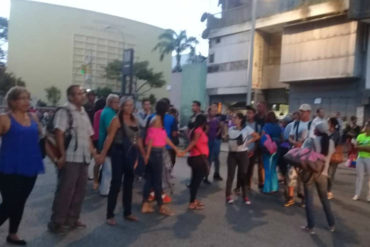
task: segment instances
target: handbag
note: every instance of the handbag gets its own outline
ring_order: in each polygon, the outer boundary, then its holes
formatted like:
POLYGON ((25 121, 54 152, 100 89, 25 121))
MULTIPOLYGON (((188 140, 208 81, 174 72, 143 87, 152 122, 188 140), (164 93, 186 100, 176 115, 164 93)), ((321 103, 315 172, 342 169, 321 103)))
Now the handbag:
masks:
POLYGON ((277 151, 277 145, 271 138, 269 134, 265 134, 261 139, 261 142, 264 148, 266 148, 269 153, 272 154, 276 153, 277 151))
POLYGON ((335 164, 339 164, 343 162, 344 162, 343 147, 342 145, 338 145, 335 149, 335 151, 332 155, 331 158, 330 163, 335 164))
POLYGON ((284 159, 290 164, 298 168, 311 171, 315 173, 321 174, 324 169, 326 160, 325 156, 319 153, 318 153, 311 149, 307 148, 295 148, 289 151, 284 155, 284 159))

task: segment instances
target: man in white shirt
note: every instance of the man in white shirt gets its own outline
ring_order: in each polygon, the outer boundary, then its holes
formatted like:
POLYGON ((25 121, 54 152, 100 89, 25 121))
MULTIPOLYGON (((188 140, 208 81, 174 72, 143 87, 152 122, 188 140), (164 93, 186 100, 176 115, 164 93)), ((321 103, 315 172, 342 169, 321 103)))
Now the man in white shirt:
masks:
POLYGON ((310 137, 314 138, 315 137, 314 132, 315 127, 319 124, 325 121, 324 116, 325 118, 325 112, 323 108, 318 108, 316 112, 316 116, 313 120, 310 127, 310 137))

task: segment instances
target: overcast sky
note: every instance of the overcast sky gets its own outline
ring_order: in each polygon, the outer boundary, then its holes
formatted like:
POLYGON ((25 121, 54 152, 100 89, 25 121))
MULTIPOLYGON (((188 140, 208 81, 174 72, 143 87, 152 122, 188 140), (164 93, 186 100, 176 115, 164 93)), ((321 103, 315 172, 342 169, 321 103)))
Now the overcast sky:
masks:
MULTIPOLYGON (((200 22, 201 15, 205 12, 214 13, 220 12, 220 8, 217 6, 219 0, 103 0, 38 0, 38 2, 42 2, 74 7, 119 16, 150 24, 164 28, 170 28, 177 31, 182 30, 187 30, 188 36, 196 36, 200 42, 198 49, 203 55, 208 55, 208 41, 201 38, 201 34, 205 28, 205 23, 200 22)), ((10 6, 10 0, 0 0, 0 16, 9 18, 10 6)))

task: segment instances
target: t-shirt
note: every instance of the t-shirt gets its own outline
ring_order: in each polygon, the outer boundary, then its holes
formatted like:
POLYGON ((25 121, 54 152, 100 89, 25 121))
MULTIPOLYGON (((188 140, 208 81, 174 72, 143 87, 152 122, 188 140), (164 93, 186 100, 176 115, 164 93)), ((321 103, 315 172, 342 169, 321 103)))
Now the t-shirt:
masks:
POLYGON ((208 132, 208 136, 209 140, 213 140, 212 141, 216 139, 220 139, 222 137, 219 135, 217 135, 218 130, 219 132, 220 127, 220 123, 221 123, 218 117, 214 117, 210 119, 209 118, 208 124, 209 128, 208 132))
MULTIPOLYGON (((358 135, 357 140, 357 144, 360 145, 370 146, 370 136, 366 136, 368 135, 365 133, 358 135)), ((370 158, 370 152, 362 151, 360 151, 358 156, 361 158, 370 158)))
POLYGON ((109 126, 113 119, 116 115, 116 112, 110 107, 105 107, 102 112, 101 115, 99 125, 99 137, 98 144, 99 150, 102 150, 107 134, 109 126))
MULTIPOLYGON (((167 136, 167 137, 173 141, 172 132, 177 131, 178 131, 177 121, 176 120, 173 116, 169 114, 165 114, 164 119, 164 129, 166 130, 167 136)), ((149 118, 150 120, 148 121, 154 121, 156 114, 152 114, 149 118)), ((170 149, 172 148, 168 145, 166 145, 166 149, 170 149)))
POLYGON ((208 140, 208 138, 206 134, 201 127, 198 127, 198 128, 194 130, 194 135, 199 133, 200 137, 195 145, 190 151, 190 155, 191 157, 195 156, 206 155, 208 158, 209 153, 208 140))
POLYGON ((256 132, 251 128, 248 126, 240 130, 236 127, 235 126, 230 128, 229 129, 228 133, 229 137, 229 151, 234 152, 242 152, 255 149, 254 148, 254 143, 247 145, 247 143, 251 138, 252 140, 252 134, 256 132), (242 146, 237 144, 237 139, 241 137, 241 138, 243 142, 242 146))
POLYGON ((293 126, 290 133, 290 136, 293 136, 295 141, 304 141, 309 135, 308 124, 309 126, 309 121, 306 122, 300 121, 298 125, 297 122, 294 122, 293 126), (297 134, 297 126, 298 128, 298 137, 297 134))
POLYGON ((285 128, 283 134, 284 141, 288 141, 289 139, 290 134, 295 122, 292 122, 288 124, 285 128))
POLYGON ((309 132, 310 133, 309 136, 313 138, 315 137, 314 131, 317 125, 318 125, 324 121, 324 119, 317 117, 313 119, 311 125, 309 132))

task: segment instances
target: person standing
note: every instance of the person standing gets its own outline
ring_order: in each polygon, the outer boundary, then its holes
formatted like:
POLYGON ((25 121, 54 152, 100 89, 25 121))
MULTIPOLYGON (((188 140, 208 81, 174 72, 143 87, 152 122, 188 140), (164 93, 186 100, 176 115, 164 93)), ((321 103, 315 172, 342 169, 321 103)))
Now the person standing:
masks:
POLYGON ((312 235, 315 235, 314 228, 315 224, 314 215, 315 210, 314 203, 314 188, 316 187, 320 200, 326 216, 330 231, 333 232, 335 231, 335 221, 327 195, 327 190, 328 172, 331 156, 334 152, 334 142, 329 138, 328 133, 328 127, 326 123, 322 122, 316 126, 314 131, 315 137, 306 139, 302 146, 309 149, 313 150, 324 155, 326 159, 324 168, 322 174, 313 174, 309 180, 304 183, 305 211, 306 211, 307 225, 302 227, 303 230, 308 232, 312 235))
POLYGON ((117 115, 112 121, 109 127, 107 136, 99 160, 103 162, 109 150, 112 161, 112 179, 108 198, 107 215, 107 224, 112 225, 116 225, 116 222, 114 218, 114 210, 116 206, 118 194, 122 185, 123 187, 123 193, 122 197, 124 210, 124 219, 131 221, 137 221, 138 219, 133 215, 131 210, 134 176, 134 172, 138 165, 139 159, 139 155, 144 153, 138 120, 133 116, 134 106, 134 100, 130 97, 122 97, 120 104, 120 110, 117 115))
MULTIPOLYGON (((277 166, 277 161, 278 157, 276 152, 271 154, 267 149, 263 148, 263 161, 265 173, 265 181, 263 189, 263 193, 272 193, 278 191, 278 178, 276 170, 277 166)), ((282 130, 278 123, 278 120, 274 112, 271 111, 267 114, 266 121, 262 131, 262 136, 267 136, 267 134, 276 145, 278 147, 281 142, 282 138, 282 130)))
POLYGON ((143 99, 142 102, 142 110, 137 114, 137 118, 139 122, 141 131, 144 131, 145 128, 148 120, 152 114, 152 107, 151 103, 149 99, 143 99))
POLYGON ((9 113, 0 115, 0 136, 2 140, 0 151, 0 191, 2 199, 0 206, 0 227, 9 218, 9 231, 6 239, 8 243, 18 245, 26 245, 25 241, 19 238, 18 234, 18 229, 21 222, 26 202, 35 184, 38 174, 43 173, 44 169, 41 152, 39 145, 39 132, 41 127, 36 115, 28 112, 30 105, 30 94, 25 88, 16 86, 11 88, 6 95, 9 113))
POLYGON ((156 114, 151 119, 146 134, 145 141, 146 153, 145 151, 144 161, 146 165, 146 171, 143 198, 142 213, 151 213, 155 210, 150 206, 149 197, 151 189, 154 189, 155 196, 159 209, 159 213, 168 216, 174 215, 170 209, 163 205, 162 194, 163 190, 162 188, 163 166, 163 154, 166 150, 164 149, 167 144, 169 145, 178 153, 177 147, 171 142, 164 127, 165 116, 168 109, 167 101, 161 100, 156 103, 156 114))
MULTIPOLYGON (((329 128, 329 136, 331 140, 333 140, 335 147, 336 152, 340 152, 341 153, 337 155, 343 155, 343 150, 341 140, 340 130, 340 126, 338 121, 337 118, 333 117, 328 120, 329 128)), ((334 198, 334 194, 332 192, 333 185, 337 167, 340 164, 335 162, 334 163, 331 159, 328 171, 328 199, 330 200, 334 198)))
POLYGON ((208 141, 208 137, 205 131, 207 123, 207 119, 205 115, 199 114, 196 118, 189 135, 191 141, 189 145, 185 150, 184 153, 190 152, 190 156, 187 161, 192 171, 191 180, 189 187, 190 193, 190 200, 188 208, 191 210, 201 210, 205 207, 203 203, 196 199, 198 190, 202 180, 207 174, 209 169, 208 157, 209 153, 208 141))
POLYGON ((72 229, 79 227, 87 227, 80 220, 80 214, 82 205, 85 195, 88 176, 88 165, 92 156, 96 157, 97 153, 92 142, 92 137, 94 132, 87 114, 83 107, 85 99, 85 93, 79 85, 70 85, 67 90, 67 97, 68 101, 65 106, 65 110, 61 110, 57 112, 54 118, 54 124, 57 146, 60 156, 57 162, 58 172, 58 182, 52 209, 52 215, 48 227, 51 232, 56 233, 63 232, 66 226, 72 229), (70 141, 66 149, 65 145, 65 133, 69 126, 67 108, 70 112, 73 122, 70 141))
POLYGON ((366 171, 368 178, 368 187, 369 185, 368 192, 367 201, 370 202, 370 121, 368 121, 365 128, 365 132, 361 134, 357 137, 356 143, 356 147, 359 153, 358 152, 358 157, 356 167, 356 187, 355 194, 353 198, 353 200, 359 200, 361 193, 365 172, 366 171))
POLYGON ((228 170, 227 174, 226 189, 226 202, 231 205, 234 201, 231 195, 231 191, 235 173, 236 167, 238 170, 238 181, 240 185, 242 192, 242 196, 245 204, 250 205, 251 203, 247 195, 247 175, 249 163, 249 156, 248 152, 250 144, 254 143, 259 139, 259 135, 253 129, 246 125, 246 119, 244 115, 239 112, 233 118, 233 122, 234 126, 230 127, 228 131, 229 147, 229 153, 227 159, 228 170))
POLYGON ((349 167, 353 167, 354 166, 356 162, 355 163, 358 154, 354 144, 357 138, 361 131, 361 127, 357 125, 357 117, 355 116, 351 116, 350 121, 347 125, 343 132, 344 138, 345 139, 348 151, 348 159, 349 167))
MULTIPOLYGON (((299 121, 295 121, 289 135, 289 140, 291 144, 292 148, 300 148, 304 142, 309 136, 311 125, 310 118, 311 120, 311 113, 312 109, 309 104, 302 104, 299 108, 299 121)), ((302 199, 301 205, 304 206, 304 200, 302 188, 302 183, 296 171, 295 167, 291 166, 290 165, 289 170, 288 179, 289 177, 288 186, 287 200, 284 206, 287 207, 294 206, 295 202, 294 197, 294 192, 296 186, 298 197, 302 199)))
MULTIPOLYGON (((209 158, 209 163, 211 167, 212 165, 213 161, 215 165, 214 172, 214 177, 213 175, 214 180, 218 181, 222 181, 223 180, 221 176, 220 175, 220 164, 219 157, 221 145, 222 129, 222 125, 220 120, 217 116, 218 111, 218 107, 215 103, 210 106, 208 118, 208 137, 209 153, 210 151, 209 158)), ((207 175, 204 181, 206 184, 210 184, 209 180, 207 175)))
POLYGON ((95 104, 96 96, 94 91, 92 90, 88 90, 87 93, 87 102, 84 106, 85 110, 89 117, 91 124, 93 124, 94 117, 95 111, 95 104))
MULTIPOLYGON (((264 186, 265 176, 265 174, 263 162, 263 157, 262 150, 259 145, 257 145, 255 151, 255 162, 257 162, 258 166, 258 185, 260 190, 262 190, 264 186)), ((267 112, 267 107, 265 102, 259 102, 256 107, 255 117, 255 121, 260 127, 261 125, 261 129, 263 128, 266 120, 267 112)))
MULTIPOLYGON (((99 150, 102 150, 109 127, 119 108, 119 96, 115 94, 111 94, 107 96, 106 105, 101 114, 99 125, 99 135, 98 146, 99 150)), ((97 164, 102 165, 101 182, 99 187, 99 191, 101 196, 108 196, 111 182, 112 172, 111 158, 108 154, 103 164, 97 164)))
POLYGON ((198 101, 194 100, 192 103, 192 111, 193 113, 191 117, 190 118, 188 125, 188 130, 192 130, 194 128, 194 124, 196 119, 198 115, 202 114, 201 109, 201 103, 198 101))
POLYGON ((323 118, 325 118, 325 112, 323 108, 318 108, 316 111, 316 116, 312 121, 310 131, 309 137, 310 135, 310 137, 314 137, 315 136, 314 131, 316 126, 321 123, 327 121, 323 118))

